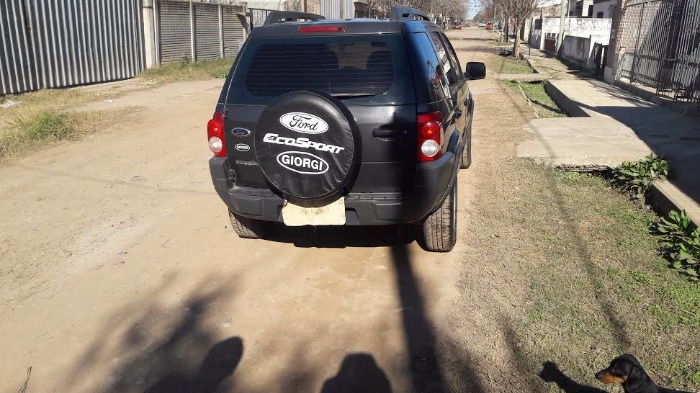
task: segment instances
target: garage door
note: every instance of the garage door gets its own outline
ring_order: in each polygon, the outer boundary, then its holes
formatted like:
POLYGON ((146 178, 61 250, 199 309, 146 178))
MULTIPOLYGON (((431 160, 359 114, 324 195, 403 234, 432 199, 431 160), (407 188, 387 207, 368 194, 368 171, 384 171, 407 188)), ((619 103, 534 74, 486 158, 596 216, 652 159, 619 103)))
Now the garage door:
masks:
POLYGON ((192 59, 191 50, 190 19, 190 3, 162 1, 159 4, 159 11, 160 59, 162 63, 192 59))
POLYGON ((195 33, 196 55, 196 60, 209 60, 221 58, 220 50, 221 46, 219 28, 219 5, 195 3, 194 9, 195 17, 195 33))

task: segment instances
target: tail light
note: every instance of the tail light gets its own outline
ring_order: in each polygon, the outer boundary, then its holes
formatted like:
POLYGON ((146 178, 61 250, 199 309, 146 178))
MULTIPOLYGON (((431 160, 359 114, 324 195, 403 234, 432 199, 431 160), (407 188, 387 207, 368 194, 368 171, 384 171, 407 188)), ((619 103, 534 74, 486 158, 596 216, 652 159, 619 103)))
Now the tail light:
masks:
POLYGON ((214 114, 212 119, 207 123, 207 133, 209 147, 216 157, 226 157, 227 153, 225 144, 223 112, 217 111, 214 114))
POLYGON ((301 33, 341 33, 346 31, 346 27, 343 25, 323 25, 321 26, 309 26, 301 27, 297 30, 301 33))
POLYGON ((417 139, 417 162, 423 162, 432 161, 437 159, 443 154, 442 149, 442 116, 440 112, 432 112, 428 113, 418 114, 417 119, 417 128, 418 132, 417 139))

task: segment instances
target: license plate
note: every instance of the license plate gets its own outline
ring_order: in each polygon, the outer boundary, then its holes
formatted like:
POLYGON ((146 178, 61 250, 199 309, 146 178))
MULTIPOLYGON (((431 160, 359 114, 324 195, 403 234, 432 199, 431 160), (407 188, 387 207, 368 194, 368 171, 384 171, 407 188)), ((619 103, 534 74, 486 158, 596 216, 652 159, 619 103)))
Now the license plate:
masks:
POLYGON ((325 206, 308 208, 300 206, 287 202, 282 209, 282 216, 284 224, 288 226, 299 226, 312 225, 316 226, 333 225, 344 225, 346 221, 344 198, 341 198, 325 206))

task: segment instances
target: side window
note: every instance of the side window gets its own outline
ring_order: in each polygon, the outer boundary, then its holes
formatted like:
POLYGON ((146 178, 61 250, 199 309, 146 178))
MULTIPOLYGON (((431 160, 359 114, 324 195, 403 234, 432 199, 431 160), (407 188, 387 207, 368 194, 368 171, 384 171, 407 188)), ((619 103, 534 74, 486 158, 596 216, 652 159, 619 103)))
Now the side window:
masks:
POLYGON ((428 88, 431 92, 431 97, 436 100, 442 100, 450 96, 450 91, 447 78, 441 65, 441 61, 438 57, 437 51, 433 48, 432 39, 429 34, 422 32, 418 32, 413 34, 413 39, 419 58, 419 62, 424 68, 425 75, 427 75, 429 84, 428 88))
POLYGON ((448 80, 450 85, 456 84, 460 79, 457 75, 455 68, 456 68, 451 59, 447 49, 439 33, 433 31, 430 36, 437 50, 440 65, 448 80))
POLYGON ((454 69, 457 80, 463 80, 463 72, 457 56, 448 38, 443 34, 439 34, 442 38, 449 57, 452 65, 454 69))

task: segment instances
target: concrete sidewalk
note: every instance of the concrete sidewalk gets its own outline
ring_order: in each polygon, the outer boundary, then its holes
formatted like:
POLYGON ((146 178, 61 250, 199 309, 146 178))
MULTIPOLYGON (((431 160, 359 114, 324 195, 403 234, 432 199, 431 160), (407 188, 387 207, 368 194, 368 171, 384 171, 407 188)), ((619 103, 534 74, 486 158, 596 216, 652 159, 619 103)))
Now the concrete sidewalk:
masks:
POLYGON ((563 72, 561 63, 556 59, 537 56, 537 60, 531 62, 536 69, 544 64, 546 68, 537 70, 542 73, 551 73, 556 70, 555 77, 566 75, 565 79, 548 80, 546 88, 549 94, 572 118, 535 119, 525 127, 535 135, 535 140, 525 142, 518 147, 519 157, 528 157, 557 166, 591 168, 614 167, 625 161, 638 160, 651 153, 669 161, 671 174, 668 181, 657 183, 651 193, 652 201, 659 209, 662 214, 671 209, 685 209, 695 224, 700 224, 700 123, 697 119, 684 116, 627 92, 619 88, 596 80, 580 79, 567 72, 563 72))

